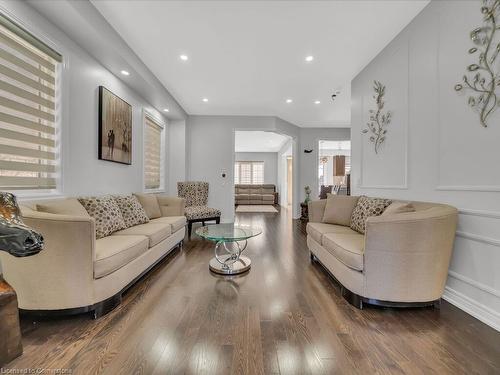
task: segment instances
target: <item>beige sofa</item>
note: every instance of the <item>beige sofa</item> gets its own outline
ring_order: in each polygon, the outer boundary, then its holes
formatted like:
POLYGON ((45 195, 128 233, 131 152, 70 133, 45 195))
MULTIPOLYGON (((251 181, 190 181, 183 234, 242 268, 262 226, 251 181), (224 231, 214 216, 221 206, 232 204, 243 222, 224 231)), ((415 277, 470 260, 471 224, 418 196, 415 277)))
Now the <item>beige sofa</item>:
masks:
POLYGON ((341 285, 342 295, 352 304, 362 309, 364 303, 386 306, 414 306, 438 304, 444 290, 454 241, 457 219, 457 210, 453 207, 441 204, 418 202, 411 202, 416 212, 385 214, 367 219, 364 236, 347 226, 329 224, 322 222, 327 199, 309 202, 309 222, 306 227, 307 235, 307 243, 313 261, 318 260, 341 285))
POLYGON ((235 187, 235 205, 271 205, 277 203, 277 196, 276 189, 275 185, 271 184, 252 185, 236 184, 235 187))
POLYGON ((43 234, 45 241, 44 249, 36 256, 24 258, 16 258, 0 251, 0 255, 5 279, 16 289, 20 309, 35 315, 50 315, 92 312, 94 317, 99 317, 120 303, 122 293, 158 262, 175 248, 181 246, 185 235, 184 198, 156 195, 161 211, 161 217, 151 219, 149 223, 138 225, 116 232, 109 236, 96 240, 94 219, 87 215, 70 216, 37 211, 37 204, 47 204, 47 200, 22 203, 21 210, 24 223, 43 234))

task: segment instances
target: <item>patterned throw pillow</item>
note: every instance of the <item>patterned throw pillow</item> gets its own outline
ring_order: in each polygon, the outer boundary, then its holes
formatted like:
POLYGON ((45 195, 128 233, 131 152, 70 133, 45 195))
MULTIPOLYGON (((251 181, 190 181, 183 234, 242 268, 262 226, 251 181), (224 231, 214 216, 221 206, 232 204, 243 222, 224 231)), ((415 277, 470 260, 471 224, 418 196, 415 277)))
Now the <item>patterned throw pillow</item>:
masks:
POLYGON ((122 214, 125 224, 127 228, 137 225, 142 224, 149 222, 149 219, 144 209, 137 198, 133 195, 119 196, 117 195, 112 197, 117 204, 122 214))
POLYGON ((374 198, 363 196, 361 196, 358 201, 354 209, 351 217, 351 221, 350 225, 351 229, 363 234, 365 233, 366 221, 368 217, 381 215, 384 211, 392 202, 392 201, 388 199, 378 198, 374 198))
POLYGON ((114 232, 126 228, 124 220, 120 209, 114 199, 110 196, 103 196, 101 197, 82 197, 78 198, 79 201, 87 211, 91 217, 95 218, 96 226, 96 238, 99 239, 108 236, 114 232))

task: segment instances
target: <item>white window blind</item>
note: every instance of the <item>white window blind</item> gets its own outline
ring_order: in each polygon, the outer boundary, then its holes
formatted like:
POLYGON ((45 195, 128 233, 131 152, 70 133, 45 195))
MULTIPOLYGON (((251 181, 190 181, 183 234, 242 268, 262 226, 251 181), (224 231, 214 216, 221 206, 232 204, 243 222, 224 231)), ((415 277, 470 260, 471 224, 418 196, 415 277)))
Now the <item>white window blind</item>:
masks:
POLYGON ((144 171, 145 189, 159 189, 161 186, 161 180, 162 172, 161 174, 162 162, 162 132, 163 128, 156 122, 146 115, 145 122, 145 139, 144 162, 144 171))
POLYGON ((56 189, 56 174, 59 164, 56 140, 56 88, 58 65, 62 57, 34 37, 4 17, 0 15, 0 190, 19 190, 56 189))
POLYGON ((264 184, 264 162, 260 161, 241 161, 235 163, 235 184, 264 184))

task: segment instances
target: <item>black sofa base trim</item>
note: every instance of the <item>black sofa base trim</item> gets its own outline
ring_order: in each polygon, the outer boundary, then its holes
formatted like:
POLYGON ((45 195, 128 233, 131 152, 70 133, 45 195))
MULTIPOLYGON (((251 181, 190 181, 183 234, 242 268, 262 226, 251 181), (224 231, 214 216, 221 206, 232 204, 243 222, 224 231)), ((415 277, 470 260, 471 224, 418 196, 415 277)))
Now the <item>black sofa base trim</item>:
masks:
POLYGON ((175 249, 182 249, 184 241, 182 240, 135 278, 130 282, 116 294, 100 302, 91 305, 74 308, 51 310, 31 310, 19 309, 21 316, 30 318, 43 319, 48 319, 90 313, 93 319, 97 319, 105 315, 121 304, 123 294, 141 279, 155 267, 173 253, 175 249))
POLYGON ((343 298, 353 306, 359 309, 363 309, 364 305, 370 305, 388 308, 406 308, 433 307, 439 310, 441 302, 441 299, 425 302, 400 302, 386 301, 364 297, 357 294, 344 287, 340 281, 336 278, 312 252, 310 252, 310 256, 311 262, 319 264, 323 270, 325 270, 330 277, 340 286, 340 291, 343 298))

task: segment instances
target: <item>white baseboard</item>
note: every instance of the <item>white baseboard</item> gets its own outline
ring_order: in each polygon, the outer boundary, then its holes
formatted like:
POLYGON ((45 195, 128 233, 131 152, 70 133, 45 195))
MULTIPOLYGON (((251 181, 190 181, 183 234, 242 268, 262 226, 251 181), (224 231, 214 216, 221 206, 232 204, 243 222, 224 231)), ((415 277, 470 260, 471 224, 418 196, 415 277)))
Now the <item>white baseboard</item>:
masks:
POLYGON ((451 288, 447 286, 446 287, 443 295, 443 299, 469 314, 498 331, 500 331, 500 313, 496 312, 484 305, 451 288))

